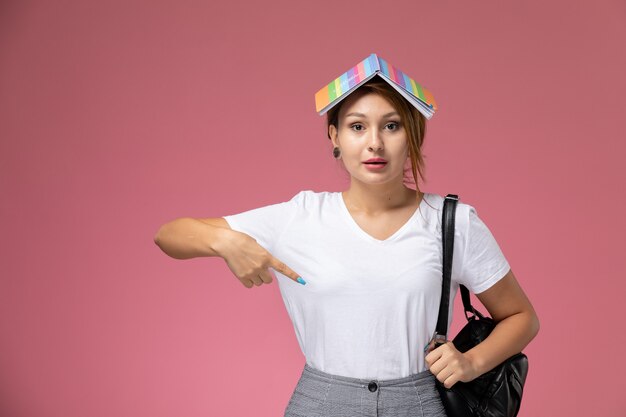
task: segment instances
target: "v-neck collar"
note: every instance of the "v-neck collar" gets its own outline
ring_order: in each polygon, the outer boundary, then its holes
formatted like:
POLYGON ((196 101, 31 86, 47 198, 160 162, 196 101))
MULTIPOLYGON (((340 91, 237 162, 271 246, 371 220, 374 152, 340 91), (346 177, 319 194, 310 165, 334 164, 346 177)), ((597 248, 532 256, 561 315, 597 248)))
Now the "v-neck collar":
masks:
POLYGON ((407 229, 414 223, 413 220, 419 213, 423 204, 425 198, 428 193, 424 193, 418 207, 405 223, 391 235, 387 238, 383 240, 378 239, 363 230, 352 216, 347 207, 343 198, 342 192, 336 192, 336 199, 337 197, 341 213, 347 222, 356 233, 366 240, 378 244, 385 244, 396 240, 407 229))

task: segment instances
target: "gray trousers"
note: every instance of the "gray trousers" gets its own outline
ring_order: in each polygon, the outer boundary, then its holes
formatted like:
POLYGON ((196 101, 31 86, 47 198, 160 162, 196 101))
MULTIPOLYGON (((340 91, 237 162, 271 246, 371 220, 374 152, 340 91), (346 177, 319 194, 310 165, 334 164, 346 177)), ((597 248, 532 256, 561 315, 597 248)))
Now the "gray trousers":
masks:
POLYGON ((447 417, 436 388, 434 375, 428 370, 402 378, 382 380, 360 379, 330 374, 314 368, 305 363, 304 369, 285 410, 284 417, 447 417))

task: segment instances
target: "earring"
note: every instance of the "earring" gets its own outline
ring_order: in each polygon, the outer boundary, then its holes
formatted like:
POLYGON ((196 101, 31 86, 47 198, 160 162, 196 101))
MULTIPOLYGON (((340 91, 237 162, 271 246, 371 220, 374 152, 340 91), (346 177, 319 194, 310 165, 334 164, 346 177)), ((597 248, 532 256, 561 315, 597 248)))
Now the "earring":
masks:
POLYGON ((339 157, 340 153, 340 149, 338 147, 334 147, 333 150, 333 155, 336 160, 339 157))

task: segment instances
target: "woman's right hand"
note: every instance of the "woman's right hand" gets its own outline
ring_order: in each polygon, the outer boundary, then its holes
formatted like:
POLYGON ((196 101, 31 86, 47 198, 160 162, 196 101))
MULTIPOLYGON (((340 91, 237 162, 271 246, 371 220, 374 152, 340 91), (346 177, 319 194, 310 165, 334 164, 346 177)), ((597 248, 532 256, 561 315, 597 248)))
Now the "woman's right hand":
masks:
MULTIPOLYGON (((284 263, 276 258, 253 238, 247 234, 230 229, 223 229, 223 233, 228 233, 220 241, 219 254, 225 261, 229 268, 246 288, 252 288, 254 285, 259 286, 263 284, 268 284, 272 282, 272 277, 268 269, 270 267, 290 278, 298 283, 299 274, 295 272, 284 263)), ((304 284, 305 282, 301 277, 300 279, 304 284)))

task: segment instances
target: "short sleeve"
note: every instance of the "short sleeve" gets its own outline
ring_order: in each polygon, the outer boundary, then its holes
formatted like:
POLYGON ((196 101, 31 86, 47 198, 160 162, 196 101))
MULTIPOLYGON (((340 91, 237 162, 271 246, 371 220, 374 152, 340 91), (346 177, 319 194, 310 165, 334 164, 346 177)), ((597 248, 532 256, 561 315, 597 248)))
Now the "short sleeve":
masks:
POLYGON ((509 264, 492 233, 487 226, 478 215, 476 210, 472 205, 467 205, 468 209, 468 213, 465 224, 465 246, 463 252, 463 258, 461 270, 458 281, 465 286, 472 292, 476 294, 480 293, 488 289, 507 274, 510 268, 509 264))
POLYGON ((248 234, 252 237, 263 247, 268 251, 272 252, 276 243, 291 221, 296 215, 303 192, 301 191, 288 201, 281 202, 229 215, 223 216, 233 230, 248 234))

